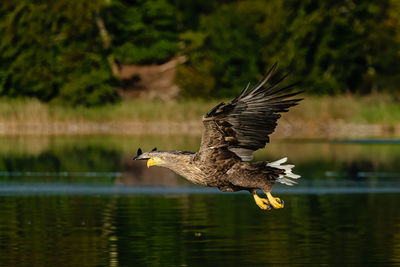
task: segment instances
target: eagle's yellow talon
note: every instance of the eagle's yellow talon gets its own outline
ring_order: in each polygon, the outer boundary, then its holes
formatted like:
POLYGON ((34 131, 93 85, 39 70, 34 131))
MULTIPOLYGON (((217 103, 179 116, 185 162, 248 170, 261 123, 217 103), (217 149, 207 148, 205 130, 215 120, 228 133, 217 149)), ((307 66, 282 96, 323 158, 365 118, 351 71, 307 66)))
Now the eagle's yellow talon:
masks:
POLYGON ((273 207, 277 209, 285 207, 284 206, 284 201, 279 198, 274 198, 269 191, 267 194, 266 194, 270 203, 273 207))
POLYGON ((253 194, 253 195, 255 202, 261 209, 266 210, 271 210, 271 205, 269 201, 267 200, 269 199, 260 198, 257 194, 253 194))

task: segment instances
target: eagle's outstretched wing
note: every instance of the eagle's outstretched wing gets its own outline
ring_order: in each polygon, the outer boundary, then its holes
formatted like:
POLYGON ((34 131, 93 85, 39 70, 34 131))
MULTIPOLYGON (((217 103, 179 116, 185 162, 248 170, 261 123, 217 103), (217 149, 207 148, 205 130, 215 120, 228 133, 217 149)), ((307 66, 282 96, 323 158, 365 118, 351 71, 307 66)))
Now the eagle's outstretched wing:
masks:
POLYGON ((277 87, 286 79, 288 74, 275 83, 268 86, 264 86, 273 74, 278 64, 275 63, 264 79, 249 91, 249 84, 239 95, 228 103, 220 103, 203 116, 203 121, 204 127, 201 144, 200 152, 211 148, 226 147, 237 155, 244 161, 250 161, 253 157, 253 152, 264 147, 269 141, 269 135, 274 131, 277 124, 277 120, 282 116, 278 113, 287 112, 290 107, 298 104, 301 99, 289 99, 302 92, 291 92, 296 83, 282 88, 277 87))

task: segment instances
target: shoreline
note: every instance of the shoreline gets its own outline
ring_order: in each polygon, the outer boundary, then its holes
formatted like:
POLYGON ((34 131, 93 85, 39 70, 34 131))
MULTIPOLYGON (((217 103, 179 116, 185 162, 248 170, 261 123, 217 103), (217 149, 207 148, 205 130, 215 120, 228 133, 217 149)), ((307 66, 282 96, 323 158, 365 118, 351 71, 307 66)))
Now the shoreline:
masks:
MULTIPOLYGON (((217 100, 185 100, 168 102, 157 100, 140 99, 123 101, 115 104, 95 107, 70 107, 40 102, 34 99, 18 99, 9 100, 0 98, 0 136, 17 136, 36 135, 40 136, 73 135, 123 135, 132 136, 152 134, 161 135, 174 135, 178 134, 200 136, 203 129, 201 118, 212 107, 221 102, 217 100)), ((391 138, 400 137, 400 106, 393 96, 381 94, 359 97, 355 95, 335 96, 306 96, 301 104, 292 108, 279 119, 275 132, 271 137, 281 139, 289 138, 296 139, 380 138, 391 138)))
MULTIPOLYGON (((28 123, 10 122, 0 122, 0 136, 18 136, 37 135, 41 136, 54 135, 129 135, 133 136, 150 134, 153 135, 175 135, 179 134, 188 135, 201 136, 203 127, 201 121, 191 121, 177 122, 173 121, 145 122, 141 121, 95 122, 89 122, 75 121, 67 122, 62 122, 28 123)), ((326 122, 298 121, 294 122, 281 119, 275 131, 271 136, 280 139, 326 139, 349 138, 393 138, 400 137, 400 123, 394 125, 378 124, 347 123, 345 122, 326 122)))

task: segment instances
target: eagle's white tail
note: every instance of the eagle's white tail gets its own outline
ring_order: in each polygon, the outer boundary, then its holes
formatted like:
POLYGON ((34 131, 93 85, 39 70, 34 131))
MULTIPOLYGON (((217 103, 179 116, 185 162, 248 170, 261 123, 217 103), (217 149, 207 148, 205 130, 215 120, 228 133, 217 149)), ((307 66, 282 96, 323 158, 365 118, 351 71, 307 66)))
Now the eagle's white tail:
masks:
POLYGON ((296 165, 280 165, 288 160, 286 156, 285 158, 283 158, 274 162, 268 163, 267 166, 276 168, 280 169, 285 170, 285 174, 279 176, 277 180, 276 181, 281 183, 284 184, 291 186, 297 183, 294 179, 297 179, 301 177, 300 175, 294 174, 292 172, 292 168, 296 165))

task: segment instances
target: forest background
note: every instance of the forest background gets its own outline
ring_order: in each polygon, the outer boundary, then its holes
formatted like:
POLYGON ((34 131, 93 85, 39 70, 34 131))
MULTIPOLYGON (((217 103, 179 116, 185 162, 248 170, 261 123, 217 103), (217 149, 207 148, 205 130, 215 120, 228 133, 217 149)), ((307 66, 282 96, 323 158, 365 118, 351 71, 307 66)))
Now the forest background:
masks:
POLYGON ((370 122, 388 122, 395 126, 400 120, 399 95, 400 72, 400 0, 342 0, 336 1, 298 0, 240 0, 208 1, 158 0, 136 1, 108 0, 94 1, 64 0, 52 1, 5 0, 0 2, 0 115, 2 121, 12 118, 21 120, 33 115, 32 110, 41 110, 56 121, 82 118, 86 120, 127 119, 132 116, 137 119, 159 120, 166 116, 170 118, 193 107, 193 112, 179 117, 183 120, 191 120, 206 111, 203 107, 211 108, 210 103, 236 95, 249 82, 256 83, 275 62, 280 62, 276 79, 290 71, 290 82, 302 81, 297 87, 304 91, 312 103, 306 111, 309 118, 323 109, 347 121, 370 122), (123 66, 148 66, 161 65, 178 58, 183 58, 177 66, 174 82, 179 88, 179 94, 172 99, 179 106, 147 100, 148 107, 143 107, 143 101, 124 103, 124 92, 135 79, 121 79, 120 71, 123 66), (134 109, 124 114, 134 103, 134 109), (116 115, 105 115, 108 111, 116 115), (172 111, 165 112, 166 107, 172 111), (347 113, 342 110, 347 107, 347 113))

